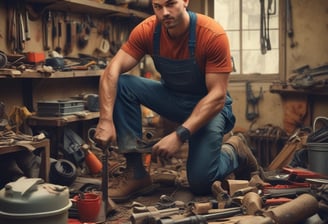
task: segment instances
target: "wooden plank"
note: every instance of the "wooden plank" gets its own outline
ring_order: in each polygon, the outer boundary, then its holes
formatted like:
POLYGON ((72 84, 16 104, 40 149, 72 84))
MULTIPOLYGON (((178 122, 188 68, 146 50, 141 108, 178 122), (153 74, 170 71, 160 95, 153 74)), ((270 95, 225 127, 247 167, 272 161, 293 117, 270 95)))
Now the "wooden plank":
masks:
MULTIPOLYGON (((37 149, 42 148, 41 157, 42 158, 40 168, 39 176, 41 177, 47 182, 49 181, 50 163, 50 143, 49 139, 45 139, 38 142, 32 142, 28 143, 30 144, 37 149)), ((23 147, 18 145, 9 145, 7 146, 1 146, 0 149, 0 155, 17 152, 22 151, 27 149, 23 147)))
POLYGON ((88 112, 90 111, 86 112, 84 117, 79 116, 75 115, 71 115, 56 117, 42 117, 35 115, 29 117, 27 121, 29 125, 34 126, 53 126, 57 127, 64 126, 69 123, 74 122, 81 121, 85 121, 94 119, 99 118, 99 112, 88 112))

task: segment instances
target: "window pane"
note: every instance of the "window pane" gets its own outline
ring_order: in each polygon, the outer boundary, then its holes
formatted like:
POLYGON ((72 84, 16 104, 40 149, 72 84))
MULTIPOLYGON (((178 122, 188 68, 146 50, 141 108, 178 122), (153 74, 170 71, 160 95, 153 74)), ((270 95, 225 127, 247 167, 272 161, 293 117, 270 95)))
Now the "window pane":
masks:
POLYGON ((215 20, 219 22, 222 25, 225 30, 238 30, 240 29, 239 20, 239 0, 215 0, 214 5, 215 10, 214 15, 215 20))
POLYGON ((229 40, 231 50, 239 50, 240 48, 240 32, 238 31, 228 31, 226 32, 229 40))
POLYGON ((261 29, 261 0, 215 0, 214 4, 215 10, 215 19, 222 24, 223 27, 226 31, 229 39, 231 51, 234 60, 236 71, 232 74, 252 74, 256 73, 265 74, 277 74, 279 70, 279 27, 278 4, 279 0, 273 0, 270 8, 268 4, 270 2, 263 0, 264 4, 264 11, 262 15, 265 15, 265 26, 271 30, 263 30, 263 32, 270 41, 271 45, 271 50, 267 50, 265 54, 262 54, 261 49, 261 40, 260 33, 261 29), (268 13, 272 13, 269 16, 268 13))
POLYGON ((242 54, 243 62, 243 74, 252 74, 256 73, 263 74, 276 74, 278 70, 278 67, 279 51, 276 49, 269 51, 264 55, 261 54, 261 51, 257 50, 243 50, 242 54))
POLYGON ((243 43, 242 41, 243 50, 258 50, 260 53, 260 31, 258 30, 254 31, 244 31, 243 34, 243 43))
POLYGON ((242 7, 242 29, 260 29, 260 7, 259 0, 249 0, 245 1, 242 1, 243 6, 242 7))
POLYGON ((270 36, 270 40, 272 49, 278 49, 279 47, 279 30, 275 29, 277 30, 270 30, 269 34, 270 36))

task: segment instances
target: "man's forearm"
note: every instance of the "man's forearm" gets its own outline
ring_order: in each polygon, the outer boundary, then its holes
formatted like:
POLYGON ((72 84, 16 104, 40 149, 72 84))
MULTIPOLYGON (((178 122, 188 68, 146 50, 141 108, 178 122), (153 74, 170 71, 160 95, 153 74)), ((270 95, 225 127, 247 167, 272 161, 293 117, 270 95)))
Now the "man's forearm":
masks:
POLYGON ((210 97, 204 97, 196 106, 192 112, 190 116, 182 125, 188 129, 191 133, 194 133, 208 122, 218 114, 223 108, 225 104, 225 97, 222 97, 214 100, 212 99, 207 99, 210 97))
POLYGON ((113 75, 112 76, 110 67, 106 68, 100 79, 99 90, 100 110, 100 119, 103 120, 112 120, 113 114, 113 109, 115 101, 117 88, 117 80, 118 75, 113 75))

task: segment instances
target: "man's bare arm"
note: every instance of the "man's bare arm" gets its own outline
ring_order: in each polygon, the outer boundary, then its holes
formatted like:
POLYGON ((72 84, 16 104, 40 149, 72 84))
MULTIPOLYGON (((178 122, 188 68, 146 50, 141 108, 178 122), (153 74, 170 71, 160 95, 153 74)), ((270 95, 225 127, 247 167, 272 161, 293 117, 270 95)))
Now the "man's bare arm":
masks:
POLYGON ((96 132, 96 139, 103 144, 105 144, 108 142, 116 140, 116 133, 113 121, 113 109, 116 97, 117 83, 119 75, 132 69, 138 62, 137 60, 122 50, 119 50, 118 52, 111 61, 106 68, 100 78, 99 90, 100 110, 100 116, 96 132))
POLYGON ((206 82, 208 93, 203 99, 201 99, 194 109, 190 116, 182 125, 188 129, 189 129, 191 133, 195 132, 204 125, 215 116, 222 110, 225 104, 227 88, 228 87, 229 73, 207 73, 206 76, 206 82))

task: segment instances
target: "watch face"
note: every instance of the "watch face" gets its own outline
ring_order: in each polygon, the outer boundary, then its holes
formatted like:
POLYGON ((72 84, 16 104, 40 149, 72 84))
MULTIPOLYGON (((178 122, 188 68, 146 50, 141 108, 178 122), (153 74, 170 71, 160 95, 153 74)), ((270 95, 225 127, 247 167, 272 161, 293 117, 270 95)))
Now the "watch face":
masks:
POLYGON ((179 126, 176 130, 176 132, 182 142, 184 142, 188 140, 190 136, 190 131, 186 128, 182 126, 179 126))

